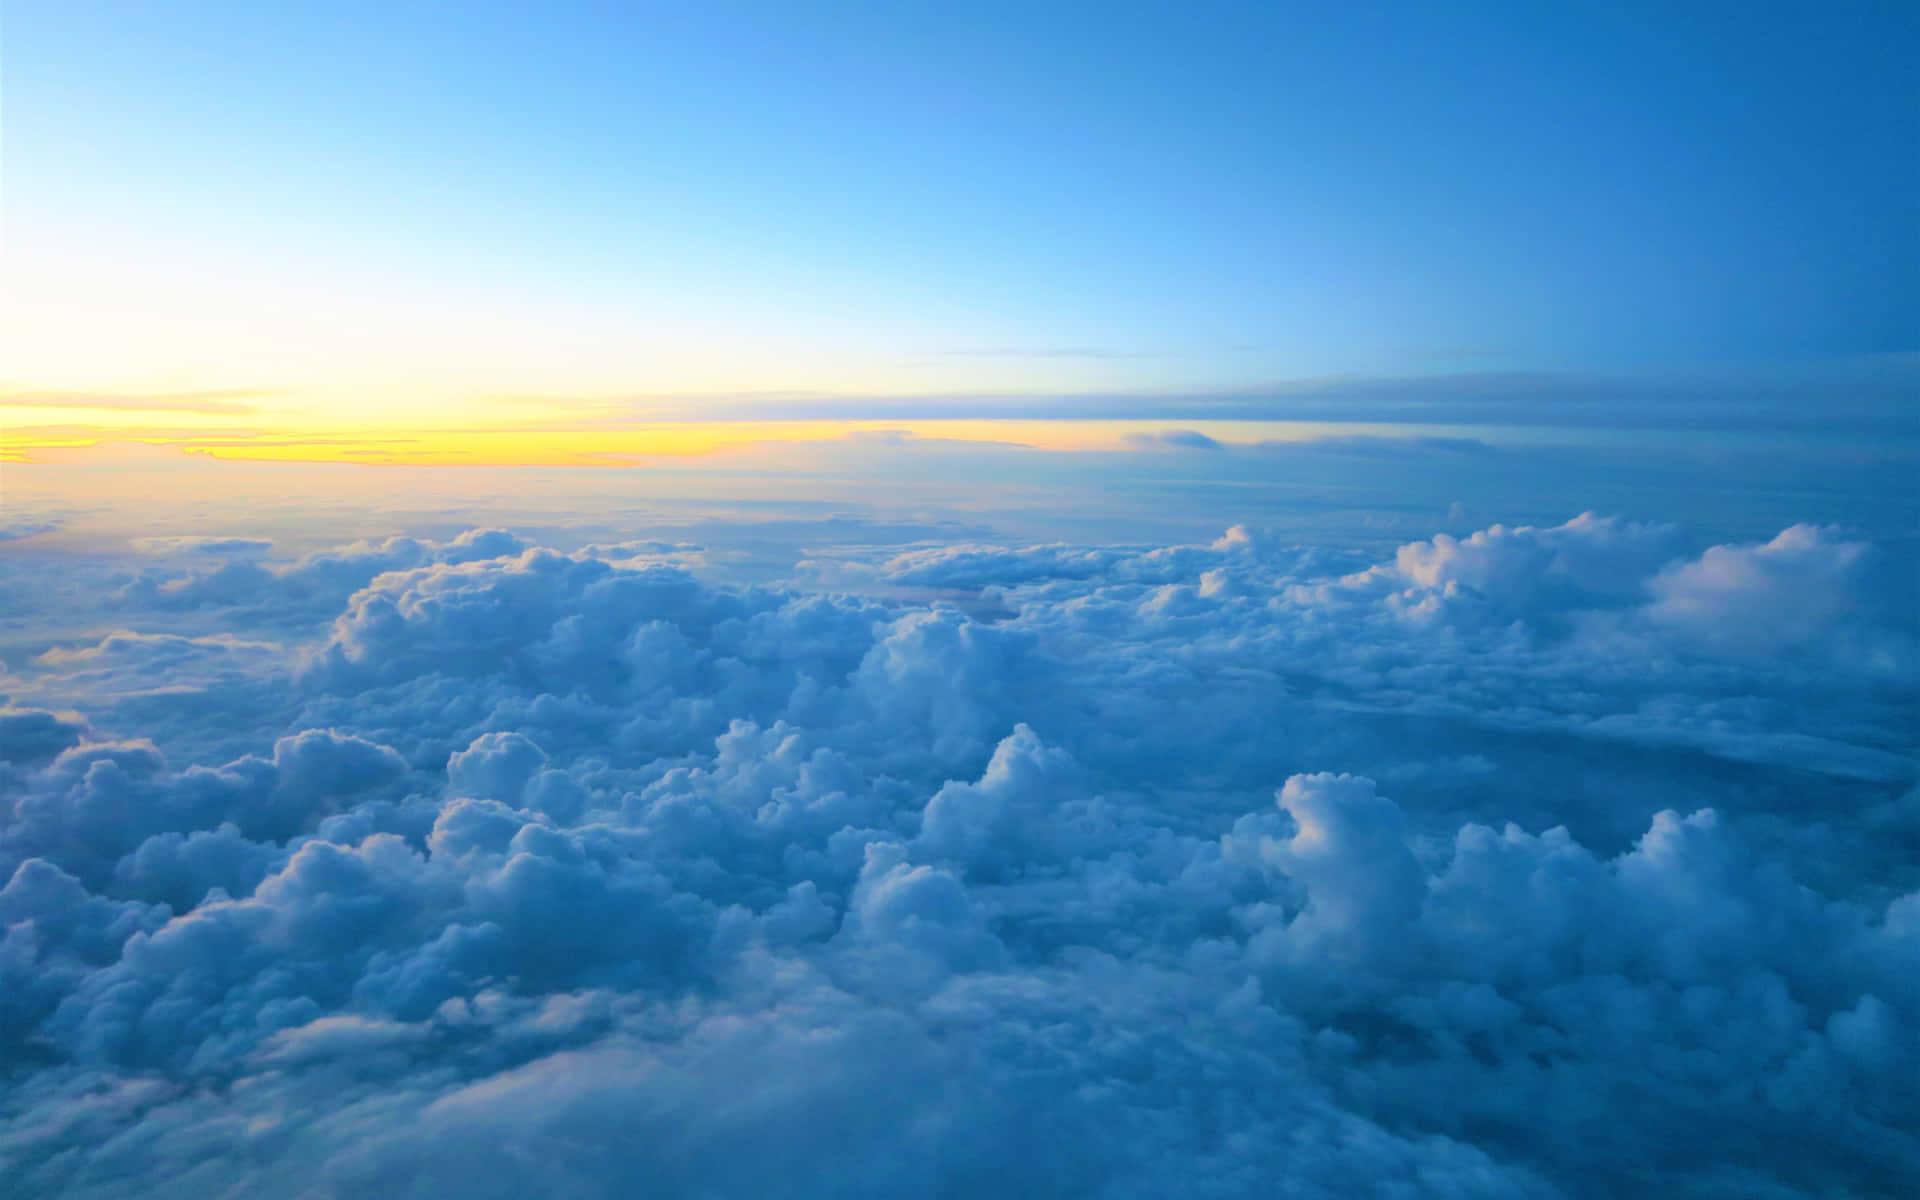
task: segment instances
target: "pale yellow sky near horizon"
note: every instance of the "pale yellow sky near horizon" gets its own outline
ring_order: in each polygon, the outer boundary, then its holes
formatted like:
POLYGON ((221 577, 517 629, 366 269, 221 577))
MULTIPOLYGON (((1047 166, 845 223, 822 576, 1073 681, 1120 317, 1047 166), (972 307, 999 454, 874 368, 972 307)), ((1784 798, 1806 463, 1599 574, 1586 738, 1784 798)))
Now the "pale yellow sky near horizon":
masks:
MULTIPOLYGON (((1227 445, 1306 440, 1383 431, 1374 424, 1291 421, 1179 421, 1140 419, 933 419, 660 421, 551 420, 441 426, 394 423, 383 427, 282 423, 247 414, 68 408, 48 405, 0 407, 0 462, 55 462, 117 442, 163 447, 219 459, 492 466, 620 465, 656 458, 680 458, 764 443, 827 441, 855 436, 896 433, 922 439, 1001 444, 1053 451, 1110 451, 1127 449, 1177 428, 1227 445)), ((1395 434, 1446 433, 1448 426, 1395 426, 1395 434)))

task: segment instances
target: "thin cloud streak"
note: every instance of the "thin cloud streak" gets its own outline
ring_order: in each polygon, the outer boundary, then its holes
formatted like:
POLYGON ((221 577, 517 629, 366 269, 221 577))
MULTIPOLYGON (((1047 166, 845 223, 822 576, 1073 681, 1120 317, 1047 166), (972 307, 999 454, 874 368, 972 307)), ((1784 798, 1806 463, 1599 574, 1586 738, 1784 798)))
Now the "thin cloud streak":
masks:
POLYGON ((527 428, 615 427, 639 421, 973 420, 1070 420, 1263 421, 1526 426, 1607 429, 1731 429, 1761 431, 1815 427, 1832 432, 1920 434, 1913 396, 1920 393, 1920 358, 1888 355, 1754 371, 1697 370, 1624 377, 1545 372, 1465 372, 1392 377, 1348 375, 1282 380, 1250 388, 1014 394, 839 395, 785 392, 761 394, 510 397, 517 403, 572 411, 524 423, 527 428))
POLYGON ((175 412, 220 415, 250 415, 259 412, 259 406, 242 400, 282 395, 279 389, 216 389, 168 393, 110 393, 86 391, 31 391, 0 394, 0 407, 15 407, 175 412))

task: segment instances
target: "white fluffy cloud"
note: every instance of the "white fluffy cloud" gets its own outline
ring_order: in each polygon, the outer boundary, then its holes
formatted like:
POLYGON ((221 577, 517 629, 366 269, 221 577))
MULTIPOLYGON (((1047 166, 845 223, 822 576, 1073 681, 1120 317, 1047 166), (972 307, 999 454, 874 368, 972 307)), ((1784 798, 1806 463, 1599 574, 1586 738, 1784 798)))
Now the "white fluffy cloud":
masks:
POLYGON ((40 650, 7 685, 53 706, 0 708, 0 1189, 15 1196, 820 1194, 1307 1195, 1901 1194, 1920 1182, 1920 820, 1914 820, 1914 618, 1899 552, 1800 526, 1768 542, 1690 550, 1682 531, 1585 515, 1556 528, 1502 528, 1408 544, 1381 561, 1241 530, 1192 547, 939 547, 814 563, 800 578, 858 580, 866 596, 717 586, 650 555, 542 550, 504 533, 364 546, 269 567, 241 553, 209 571, 145 569, 113 601, 124 634, 40 650), (917 598, 926 589, 992 595, 993 620, 917 598), (177 748, 230 744, 238 756, 180 761, 177 748), (171 689, 122 686, 144 671, 171 689))

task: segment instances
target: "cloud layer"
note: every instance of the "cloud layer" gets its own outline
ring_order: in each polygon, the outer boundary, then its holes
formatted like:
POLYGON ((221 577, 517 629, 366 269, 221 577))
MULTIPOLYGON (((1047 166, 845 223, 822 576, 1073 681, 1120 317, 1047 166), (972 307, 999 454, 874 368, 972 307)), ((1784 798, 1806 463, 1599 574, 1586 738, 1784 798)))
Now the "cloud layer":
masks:
POLYGON ((1920 808, 1913 741, 1920 659, 1911 553, 1812 525, 1694 553, 1683 530, 1586 515, 1554 527, 1500 527, 1406 544, 1387 557, 1234 529, 1209 544, 1163 547, 951 544, 810 558, 785 587, 723 588, 668 560, 686 547, 633 545, 563 554, 498 531, 380 542, 280 562, 256 544, 173 546, 99 601, 112 632, 40 647, 10 674, 0 721, 0 1191, 25 1196, 817 1195, 1903 1195, 1920 1181, 1920 808))

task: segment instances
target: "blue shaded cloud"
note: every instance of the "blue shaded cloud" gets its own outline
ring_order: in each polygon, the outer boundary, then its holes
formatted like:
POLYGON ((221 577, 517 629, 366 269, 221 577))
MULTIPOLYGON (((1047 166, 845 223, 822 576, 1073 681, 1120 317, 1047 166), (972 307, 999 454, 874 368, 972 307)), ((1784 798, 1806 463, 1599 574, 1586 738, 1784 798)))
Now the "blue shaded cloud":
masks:
POLYGON ((1188 429, 1170 429, 1155 433, 1130 433, 1126 438, 1128 445, 1136 449, 1147 450, 1196 450, 1211 451, 1225 449, 1221 442, 1197 431, 1188 429))
POLYGON ((1812 526, 1701 550, 1678 528, 1585 514, 1557 526, 1497 526, 1372 554, 1238 527, 1199 545, 949 545, 844 555, 799 577, 862 581, 868 591, 722 587, 633 544, 562 553, 504 535, 361 546, 246 575, 140 582, 115 601, 128 625, 187 623, 42 653, 21 674, 89 716, 0 709, 0 1045, 12 1072, 0 1103, 0 1184, 9 1194, 620 1195, 641 1188, 691 1194, 1360 1195, 1897 1194, 1920 1177, 1920 891, 1911 551, 1812 526), (188 671, 237 612, 288 635, 232 668, 273 703, 244 709, 191 673, 164 700, 171 724, 237 727, 257 749, 221 762, 176 761, 143 736, 102 658, 188 671), (906 595, 913 588, 992 595, 995 620, 906 595))

